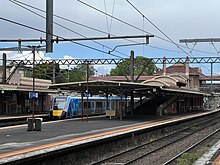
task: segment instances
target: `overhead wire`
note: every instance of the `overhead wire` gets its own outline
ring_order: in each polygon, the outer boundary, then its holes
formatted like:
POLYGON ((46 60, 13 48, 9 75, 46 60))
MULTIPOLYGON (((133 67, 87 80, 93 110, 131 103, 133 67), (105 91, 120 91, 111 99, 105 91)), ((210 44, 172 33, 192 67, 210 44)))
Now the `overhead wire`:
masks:
MULTIPOLYGON (((137 8, 128 0, 126 0, 140 15, 143 15, 141 16, 145 19, 151 24, 161 33, 172 43, 176 46, 179 47, 179 45, 172 40, 169 36, 164 33, 166 32, 164 32, 156 25, 149 19, 137 8)), ((184 49, 180 48, 183 52, 190 56, 184 49)))
MULTIPOLYGON (((106 18, 107 28, 109 34, 110 32, 108 22, 108 18, 106 14, 105 16, 106 18)), ((106 3, 106 1, 104 0, 104 4, 105 12, 107 12, 106 3)))
MULTIPOLYGON (((111 15, 113 16, 115 7, 115 0, 114 1, 113 3, 111 15)), ((112 24, 112 20, 113 20, 111 16, 110 22, 109 33, 111 32, 112 24)))
MULTIPOLYGON (((6 18, 0 17, 1 20, 12 23, 13 24, 15 24, 29 29, 40 32, 46 34, 46 32, 40 29, 38 29, 34 27, 27 25, 14 21, 10 20, 6 18)), ((107 54, 113 56, 120 58, 122 58, 122 57, 117 55, 111 54, 109 54, 109 53, 93 47, 80 43, 73 41, 69 41, 71 42, 78 45, 94 50, 99 52, 107 54)), ((58 38, 65 39, 65 38, 54 34, 52 35, 58 38)))
MULTIPOLYGON (((27 59, 31 54, 31 52, 26 53, 28 54, 24 54, 20 52, 19 53, 17 56, 18 57, 13 57, 13 59, 18 58, 20 58, 19 55, 22 55, 25 60, 27 60, 27 59), (26 58, 26 56, 27 56, 27 57, 26 58)), ((12 58, 8 58, 8 60, 12 60, 12 58)))
MULTIPOLYGON (((97 11, 110 17, 111 17, 116 20, 129 26, 141 31, 146 33, 150 35, 152 35, 152 33, 145 31, 147 30, 142 31, 144 30, 140 28, 135 26, 120 19, 114 16, 109 15, 111 14, 106 13, 99 9, 94 7, 95 6, 92 6, 80 0, 75 0, 81 3, 90 8, 92 8, 92 9, 97 11)), ((166 39, 154 34, 155 37, 169 43, 173 43, 172 42, 166 39)), ((194 51, 198 51, 197 52, 208 54, 206 53, 213 54, 215 53, 211 52, 207 52, 199 50, 194 49, 194 51)), ((181 45, 177 44, 176 46, 180 48, 187 48, 181 45)), ((187 52, 184 53, 188 54, 187 52)))
MULTIPOLYGON (((65 17, 60 16, 56 14, 53 15, 58 18, 74 24, 78 25, 91 30, 95 31, 100 33, 109 35, 109 33, 99 29, 83 24, 80 23, 69 19, 65 17)), ((15 2, 22 4, 31 8, 45 13, 45 11, 43 10, 28 4, 23 2, 21 2, 17 0, 10 0, 8 1, 15 2)), ((194 49, 194 51, 206 54, 215 54, 217 53, 203 51, 201 50, 194 49)), ((137 44, 140 42, 133 41, 135 40, 125 39, 125 38, 123 39, 137 44)), ((171 43, 168 40, 164 39, 163 40, 168 42, 171 43)), ((187 48, 181 45, 178 46, 180 47, 187 48)), ((115 35, 110 33, 111 36, 117 36, 115 35)), ((158 46, 159 49, 163 50, 163 48, 159 48, 158 46)), ((169 51, 169 49, 166 49, 166 51, 169 51)), ((170 50, 170 52, 173 52, 173 50, 170 50)), ((145 31, 141 30, 143 31, 143 33, 147 31, 145 31)), ((163 38, 158 38, 161 39, 163 38)), ((112 16, 111 18, 113 18, 112 16)))
MULTIPOLYGON (((102 30, 86 25, 80 23, 69 19, 55 14, 53 14, 54 16, 58 18, 74 24, 81 26, 88 29, 93 30, 97 32, 98 32, 112 36, 118 37, 117 36, 108 32, 106 32, 102 30)), ((19 1, 17 0, 10 0, 8 1, 19 3, 23 5, 27 6, 33 9, 46 13, 47 12, 43 10, 30 5, 19 1)), ((134 43, 138 43, 138 42, 128 39, 124 38, 123 39, 134 43)), ((119 51, 118 53, 120 53, 119 51)))
MULTIPOLYGON (((164 32, 155 24, 148 18, 136 7, 128 0, 126 0, 139 14, 143 16, 143 18, 144 18, 151 24, 161 33, 172 43, 175 45, 182 51, 186 54, 191 57, 193 57, 191 51, 192 53, 192 51, 196 44, 195 43, 192 49, 188 49, 190 50, 190 54, 185 51, 185 50, 181 48, 179 44, 175 43, 169 36, 164 33, 166 32, 164 32)), ((203 65, 207 70, 211 70, 207 68, 203 65)))
MULTIPOLYGON (((36 15, 42 18, 46 19, 47 18, 43 16, 25 7, 21 5, 16 2, 13 2, 17 0, 8 0, 15 4, 29 11, 30 12, 31 12, 36 15)), ((56 25, 61 27, 78 35, 82 37, 87 38, 87 37, 69 28, 67 28, 67 27, 60 24, 54 21, 53 23, 56 24, 56 25)), ((98 44, 107 48, 111 50, 112 48, 109 47, 96 41, 92 40, 94 43, 98 44)), ((129 56, 121 52, 117 51, 116 52, 128 57, 129 57, 129 56)), ((46 11, 40 10, 44 12, 46 11)), ((121 58, 123 57, 117 56, 121 58)))
MULTIPOLYGON (((18 25, 23 26, 27 28, 29 28, 33 30, 40 31, 38 32, 47 33, 43 31, 29 26, 28 25, 24 25, 20 23, 17 22, 17 23, 14 21, 9 20, 2 17, 0 17, 0 19, 13 23, 17 24, 18 25)), ((104 53, 108 54, 108 53, 95 48, 82 44, 72 41, 70 41, 76 44, 78 44, 85 47, 98 51, 104 53)), ((62 38, 64 37, 57 36, 57 37, 62 38)), ((123 57, 117 56, 118 57, 122 58, 123 57)), ((112 55, 115 56, 117 55, 112 55)), ((114 18, 113 16, 112 18, 114 18)), ((56 36, 55 34, 54 36, 56 36)))
POLYGON ((215 46, 213 42, 211 42, 211 43, 215 50, 218 55, 219 55, 220 51, 220 50, 218 50, 216 46, 215 46))
MULTIPOLYGON (((220 50, 218 50, 216 46, 215 46, 213 42, 211 42, 211 43, 215 50, 219 58, 220 50)), ((218 64, 218 74, 219 72, 219 62, 218 64)))

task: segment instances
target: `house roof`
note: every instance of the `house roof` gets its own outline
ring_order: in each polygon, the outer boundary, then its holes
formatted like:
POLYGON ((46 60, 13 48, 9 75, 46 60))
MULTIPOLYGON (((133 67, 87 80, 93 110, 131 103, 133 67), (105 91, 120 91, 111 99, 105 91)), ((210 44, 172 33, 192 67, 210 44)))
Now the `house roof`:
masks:
MULTIPOLYGON (((181 63, 177 63, 173 65, 166 68, 166 73, 169 74, 184 73, 184 75, 186 71, 185 64, 181 63)), ((192 75, 200 75, 201 73, 201 71, 199 67, 189 67, 189 74, 192 75)), ((156 72, 155 75, 161 75, 163 74, 163 70, 160 70, 156 72)))

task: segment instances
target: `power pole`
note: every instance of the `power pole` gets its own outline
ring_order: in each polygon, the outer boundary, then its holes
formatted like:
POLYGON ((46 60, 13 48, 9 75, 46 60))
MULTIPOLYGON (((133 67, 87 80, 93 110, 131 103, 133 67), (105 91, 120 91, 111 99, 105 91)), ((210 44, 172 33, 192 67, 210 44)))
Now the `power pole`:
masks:
POLYGON ((53 79, 52 83, 55 84, 56 82, 55 71, 55 66, 56 68, 55 64, 56 65, 55 61, 53 61, 53 79))
POLYGON ((34 130, 34 126, 35 114, 35 99, 39 98, 38 97, 36 92, 35 94, 35 53, 37 48, 40 48, 40 46, 27 46, 27 47, 32 49, 33 59, 33 67, 32 74, 33 78, 32 91, 29 95, 30 97, 31 100, 32 98, 32 122, 33 120, 32 125, 32 131, 34 130))
POLYGON ((130 53, 130 70, 131 78, 131 82, 134 82, 134 52, 133 49, 130 53))
POLYGON ((49 53, 53 52, 53 0, 46 0, 46 50, 47 54, 49 51, 49 53))

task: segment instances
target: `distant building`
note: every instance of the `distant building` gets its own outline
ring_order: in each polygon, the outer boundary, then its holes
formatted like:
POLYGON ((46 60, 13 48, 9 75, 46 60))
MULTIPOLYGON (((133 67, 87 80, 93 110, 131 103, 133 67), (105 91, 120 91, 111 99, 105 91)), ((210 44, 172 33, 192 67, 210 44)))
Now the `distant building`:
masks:
POLYGON ((187 88, 190 89, 195 90, 199 90, 200 84, 200 77, 202 74, 202 72, 200 68, 196 67, 189 67, 189 63, 181 63, 179 62, 175 64, 164 69, 164 66, 162 70, 156 72, 155 75, 155 76, 162 75, 171 75, 171 76, 175 75, 179 75, 184 76, 187 80, 187 88))
MULTIPOLYGON (((6 78, 7 78, 11 77, 5 85, 2 80, 3 76, 3 69, 1 66, 0 68, 0 115, 6 115, 25 114, 32 113, 32 101, 29 97, 30 94, 33 90, 33 78, 29 78, 24 76, 25 75, 23 70, 13 70, 13 67, 7 67, 6 70, 6 78), (10 73, 15 72, 12 74, 10 73)), ((35 113, 47 113, 50 109, 50 94, 48 93, 53 92, 48 90, 48 86, 51 85, 51 80, 37 79, 35 79, 35 92, 38 93, 38 99, 36 99, 35 104, 35 113)))

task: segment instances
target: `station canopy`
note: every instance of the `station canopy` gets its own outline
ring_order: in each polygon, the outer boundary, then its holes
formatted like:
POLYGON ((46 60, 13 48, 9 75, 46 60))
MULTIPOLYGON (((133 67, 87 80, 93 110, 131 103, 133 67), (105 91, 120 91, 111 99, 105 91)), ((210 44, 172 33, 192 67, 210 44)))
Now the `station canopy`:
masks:
POLYGON ((178 88, 172 88, 165 86, 167 85, 162 85, 157 83, 153 84, 152 83, 148 84, 141 83, 127 82, 108 81, 104 80, 98 80, 94 81, 89 81, 73 82, 67 83, 53 84, 49 86, 49 89, 53 89, 57 90, 61 92, 72 92, 85 93, 88 88, 88 93, 92 94, 93 95, 107 94, 120 95, 125 95, 130 96, 132 91, 136 96, 138 96, 142 95, 143 96, 153 92, 165 93, 174 94, 179 94, 202 95, 206 95, 208 94, 202 92, 189 90, 188 89, 178 88))

